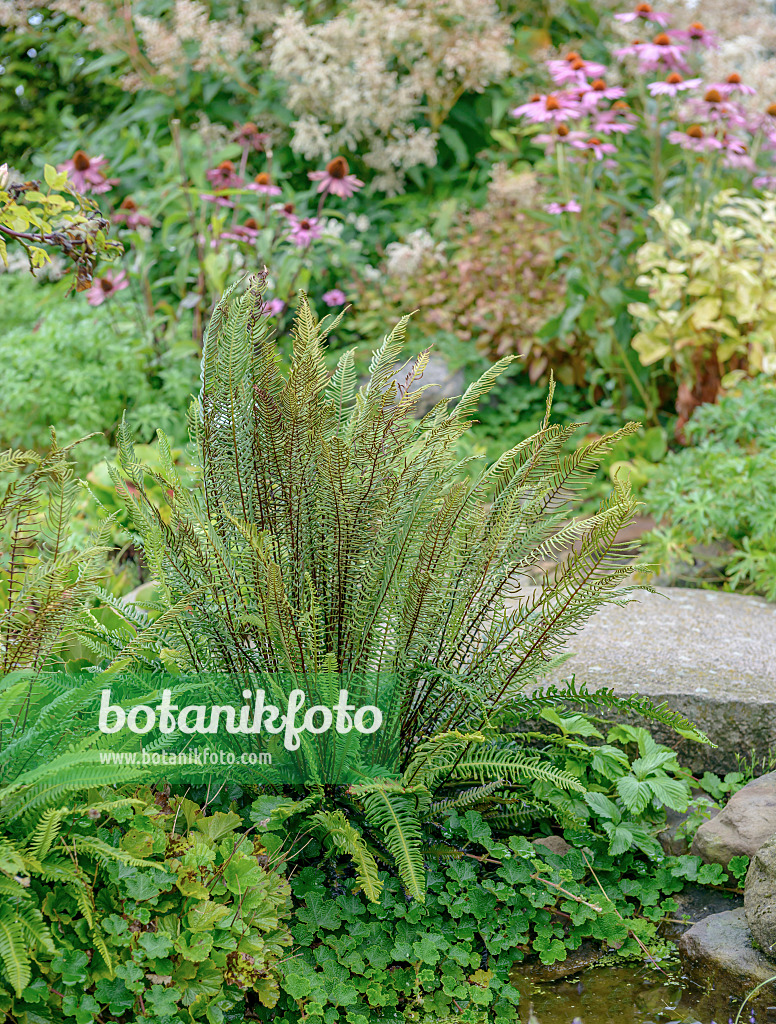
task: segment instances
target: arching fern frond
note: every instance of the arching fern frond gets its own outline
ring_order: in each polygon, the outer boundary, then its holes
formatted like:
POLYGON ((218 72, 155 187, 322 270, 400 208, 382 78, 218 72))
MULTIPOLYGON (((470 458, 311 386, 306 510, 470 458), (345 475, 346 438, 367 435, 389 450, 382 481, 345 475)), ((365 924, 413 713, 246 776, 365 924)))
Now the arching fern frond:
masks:
POLYGON ((379 902, 383 886, 379 878, 377 864, 360 833, 346 818, 341 810, 330 812, 321 810, 312 816, 311 821, 319 826, 325 840, 329 841, 342 853, 350 858, 356 871, 357 887, 362 890, 371 902, 379 902))
POLYGON ((365 813, 367 822, 381 830, 387 850, 392 857, 401 880, 410 895, 421 902, 425 902, 426 880, 422 851, 421 808, 418 794, 402 792, 374 786, 364 798, 365 813))

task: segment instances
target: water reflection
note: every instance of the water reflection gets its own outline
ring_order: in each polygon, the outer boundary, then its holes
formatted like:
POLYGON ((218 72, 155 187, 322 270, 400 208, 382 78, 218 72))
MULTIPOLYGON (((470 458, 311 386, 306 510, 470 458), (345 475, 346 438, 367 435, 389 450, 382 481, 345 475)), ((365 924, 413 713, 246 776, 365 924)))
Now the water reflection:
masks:
MULTIPOLYGON (((726 1024, 735 1018, 742 1001, 725 993, 717 992, 706 993, 682 977, 678 967, 657 968, 648 964, 640 964, 592 969, 577 976, 552 983, 536 984, 525 978, 513 980, 521 992, 521 1020, 529 1021, 528 1006, 532 1006, 535 1024, 661 1024, 726 1024)), ((776 1024, 776 1007, 772 998, 747 1005, 742 1014, 740 1024, 776 1024)))

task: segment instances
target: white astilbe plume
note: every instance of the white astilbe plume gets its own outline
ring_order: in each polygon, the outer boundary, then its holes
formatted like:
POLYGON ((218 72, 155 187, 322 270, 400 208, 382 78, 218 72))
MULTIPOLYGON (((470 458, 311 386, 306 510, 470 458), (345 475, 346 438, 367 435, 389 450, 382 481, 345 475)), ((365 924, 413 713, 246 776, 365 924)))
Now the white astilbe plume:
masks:
POLYGON ((429 260, 440 263, 445 262, 444 245, 436 242, 426 229, 420 228, 410 233, 404 242, 391 242, 386 248, 386 271, 389 277, 398 278, 409 278, 418 272, 423 264, 429 260))
POLYGON ((405 5, 385 4, 376 0, 353 0, 338 16, 320 24, 307 25, 301 11, 288 7, 276 21, 271 43, 270 69, 287 84, 285 101, 294 114, 292 147, 307 159, 328 159, 344 150, 362 149, 366 164, 378 172, 371 184, 375 190, 399 192, 408 168, 436 163, 437 131, 463 91, 478 91, 510 72, 509 23, 491 0, 409 0, 405 5), (415 125, 420 118, 429 123, 419 128, 415 125))

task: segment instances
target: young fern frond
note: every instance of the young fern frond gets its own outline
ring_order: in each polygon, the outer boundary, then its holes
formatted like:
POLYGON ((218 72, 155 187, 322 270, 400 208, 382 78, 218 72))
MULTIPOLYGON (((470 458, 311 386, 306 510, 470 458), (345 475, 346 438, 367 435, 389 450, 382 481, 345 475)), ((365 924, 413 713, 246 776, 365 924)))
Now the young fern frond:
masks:
POLYGON ((465 789, 451 796, 432 802, 431 809, 435 815, 440 815, 453 809, 464 810, 481 805, 491 797, 504 789, 504 783, 500 778, 477 786, 465 789))
POLYGON ((31 835, 27 848, 28 854, 37 859, 41 859, 46 857, 60 832, 62 822, 71 812, 69 807, 65 806, 47 808, 42 812, 40 819, 31 835))
POLYGON ((528 779, 534 779, 551 783, 563 790, 585 792, 584 787, 576 776, 571 773, 518 750, 485 750, 463 758, 454 765, 439 770, 439 774, 443 774, 447 782, 475 781, 483 785, 490 781, 499 780, 502 785, 506 782, 516 783, 528 779))

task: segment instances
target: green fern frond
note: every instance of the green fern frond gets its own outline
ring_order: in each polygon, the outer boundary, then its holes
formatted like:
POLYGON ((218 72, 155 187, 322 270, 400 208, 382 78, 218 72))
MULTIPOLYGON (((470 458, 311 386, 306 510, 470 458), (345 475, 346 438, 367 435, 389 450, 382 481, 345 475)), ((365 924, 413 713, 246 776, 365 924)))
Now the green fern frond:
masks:
POLYGON ((424 859, 437 861, 454 860, 460 859, 464 856, 463 851, 443 843, 436 844, 424 844, 422 851, 424 859))
POLYGON ((584 793, 585 789, 576 776, 569 772, 517 750, 489 750, 464 758, 451 767, 442 769, 447 782, 477 780, 482 784, 499 779, 500 783, 532 779, 549 782, 562 789, 584 793))
POLYGON ((431 809, 433 813, 440 814, 453 809, 461 810, 477 807, 504 788, 504 783, 500 778, 479 786, 468 788, 451 796, 432 802, 431 809))
POLYGON ((60 831, 62 821, 71 812, 67 806, 49 808, 43 811, 42 815, 31 836, 27 848, 31 856, 40 859, 44 859, 50 850, 60 831))
POLYGON ((56 952, 56 946, 48 926, 38 908, 29 904, 17 908, 17 921, 23 939, 29 947, 35 947, 52 954, 56 952))
POLYGON ((386 848, 394 860, 397 871, 408 893, 420 902, 425 902, 426 876, 422 853, 422 835, 419 812, 421 808, 416 794, 399 792, 385 788, 375 787, 363 798, 367 823, 382 830, 386 848))
POLYGON ((408 787, 415 786, 428 786, 440 770, 455 763, 463 751, 472 745, 478 745, 487 741, 483 732, 465 733, 454 731, 440 733, 420 743, 413 749, 411 757, 403 775, 403 785, 408 787))
POLYGON ((356 828, 349 822, 341 810, 331 811, 320 810, 310 818, 321 830, 325 839, 330 841, 336 848, 351 859, 356 872, 357 888, 362 889, 370 902, 379 902, 383 886, 378 875, 378 867, 363 838, 356 828))
POLYGON ((19 998, 31 979, 30 961, 28 956, 26 940, 21 927, 10 907, 6 906, 0 906, 0 960, 5 976, 19 998))

